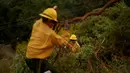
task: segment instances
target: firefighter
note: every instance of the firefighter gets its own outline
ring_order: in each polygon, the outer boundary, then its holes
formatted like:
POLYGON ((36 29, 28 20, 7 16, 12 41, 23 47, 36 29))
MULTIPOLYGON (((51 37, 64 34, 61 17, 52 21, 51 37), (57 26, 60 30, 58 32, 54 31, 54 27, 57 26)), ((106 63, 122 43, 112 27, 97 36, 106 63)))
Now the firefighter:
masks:
POLYGON ((35 22, 33 26, 31 35, 30 39, 28 43, 26 55, 27 59, 26 60, 27 64, 31 70, 35 73, 44 73, 44 72, 49 70, 52 73, 57 73, 51 66, 48 62, 47 60, 48 58, 52 53, 54 49, 54 46, 58 45, 63 46, 68 46, 73 49, 74 49, 69 43, 60 36, 54 32, 56 31, 52 30, 54 29, 58 22, 57 17, 57 13, 55 9, 53 8, 48 8, 43 11, 43 12, 39 14, 41 18, 35 22))
POLYGON ((77 38, 75 34, 72 34, 70 38, 70 42, 69 43, 75 48, 72 49, 74 53, 75 52, 80 52, 80 46, 77 41, 77 38))

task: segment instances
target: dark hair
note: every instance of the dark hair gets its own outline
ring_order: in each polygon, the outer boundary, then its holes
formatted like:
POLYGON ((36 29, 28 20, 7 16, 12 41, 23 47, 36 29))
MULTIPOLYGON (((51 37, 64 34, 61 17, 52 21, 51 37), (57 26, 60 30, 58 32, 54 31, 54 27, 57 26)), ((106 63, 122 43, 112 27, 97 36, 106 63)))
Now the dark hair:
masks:
POLYGON ((41 17, 43 22, 47 22, 49 19, 44 17, 41 17))
POLYGON ((53 23, 54 24, 53 27, 53 31, 55 29, 57 22, 53 20, 51 20, 47 18, 41 16, 43 22, 45 22, 49 21, 53 23))

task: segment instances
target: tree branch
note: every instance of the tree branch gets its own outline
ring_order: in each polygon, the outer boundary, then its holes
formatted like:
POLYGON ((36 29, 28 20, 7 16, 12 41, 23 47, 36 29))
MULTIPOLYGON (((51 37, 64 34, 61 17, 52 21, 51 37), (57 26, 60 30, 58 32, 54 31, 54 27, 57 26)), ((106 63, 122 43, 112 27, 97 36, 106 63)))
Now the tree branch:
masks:
POLYGON ((100 15, 106 8, 112 4, 120 1, 121 0, 111 0, 107 2, 101 9, 96 11, 92 11, 87 13, 83 16, 81 17, 77 17, 73 18, 69 21, 68 22, 69 24, 72 23, 80 21, 87 19, 88 16, 91 15, 100 15))

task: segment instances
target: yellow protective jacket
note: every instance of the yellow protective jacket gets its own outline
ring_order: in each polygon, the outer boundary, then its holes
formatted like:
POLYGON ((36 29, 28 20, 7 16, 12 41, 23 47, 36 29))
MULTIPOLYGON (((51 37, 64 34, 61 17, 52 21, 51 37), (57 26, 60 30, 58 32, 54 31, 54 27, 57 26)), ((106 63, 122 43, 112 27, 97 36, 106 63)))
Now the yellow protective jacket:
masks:
POLYGON ((31 59, 32 58, 44 59, 50 56, 53 50, 55 45, 63 45, 65 43, 67 42, 63 39, 63 38, 58 35, 46 24, 42 22, 42 19, 38 19, 40 20, 37 20, 35 24, 34 23, 31 35, 30 40, 27 47, 26 57, 31 59))
POLYGON ((74 48, 71 50, 74 52, 80 52, 80 46, 78 42, 77 41, 74 43, 70 43, 74 48))

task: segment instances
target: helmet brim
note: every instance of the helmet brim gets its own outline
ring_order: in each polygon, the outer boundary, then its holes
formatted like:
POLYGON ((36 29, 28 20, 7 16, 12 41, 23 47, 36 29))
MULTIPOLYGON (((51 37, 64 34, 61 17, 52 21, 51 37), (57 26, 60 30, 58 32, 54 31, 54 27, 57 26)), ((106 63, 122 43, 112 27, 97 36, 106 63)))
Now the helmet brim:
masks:
POLYGON ((77 41, 77 39, 71 39, 69 40, 77 41))
POLYGON ((52 19, 52 18, 48 16, 43 14, 38 14, 41 16, 47 18, 51 20, 53 20, 57 22, 59 21, 56 19, 52 19))

